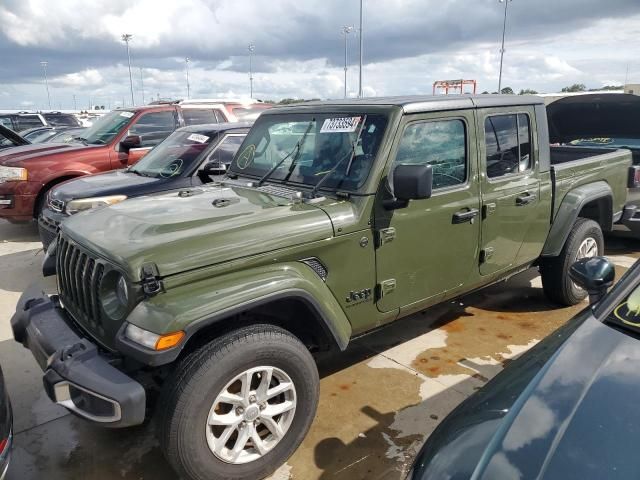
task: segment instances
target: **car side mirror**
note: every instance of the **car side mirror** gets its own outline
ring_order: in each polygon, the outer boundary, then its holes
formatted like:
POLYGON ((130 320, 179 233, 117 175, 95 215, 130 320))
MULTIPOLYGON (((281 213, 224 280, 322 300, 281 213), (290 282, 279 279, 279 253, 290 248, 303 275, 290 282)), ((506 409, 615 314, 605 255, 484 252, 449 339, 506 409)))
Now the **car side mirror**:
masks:
POLYGON ((202 169, 203 174, 210 176, 221 175, 226 174, 227 170, 227 166, 223 163, 217 160, 212 160, 214 161, 207 162, 202 169))
POLYGON ((426 199, 431 197, 433 185, 433 171, 431 165, 419 165, 401 164, 396 166, 393 172, 393 181, 394 199, 385 202, 385 208, 392 209, 403 208, 407 206, 410 200, 426 199))
POLYGON ((138 135, 129 135, 120 142, 120 146, 123 151, 127 151, 133 148, 141 147, 142 142, 142 138, 138 135))
POLYGON ((577 285, 588 292, 589 296, 590 304, 594 304, 601 300, 609 288, 613 285, 615 278, 615 268, 613 263, 604 257, 592 257, 579 259, 570 267, 569 274, 572 281, 577 285))

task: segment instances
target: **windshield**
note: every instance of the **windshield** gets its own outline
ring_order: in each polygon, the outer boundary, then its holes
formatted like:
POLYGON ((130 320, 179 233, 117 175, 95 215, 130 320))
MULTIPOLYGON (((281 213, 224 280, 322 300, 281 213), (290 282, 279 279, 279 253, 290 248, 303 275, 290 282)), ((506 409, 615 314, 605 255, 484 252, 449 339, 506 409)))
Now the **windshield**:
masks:
POLYGON ((49 138, 58 133, 57 131, 52 129, 46 130, 40 130, 27 133, 23 135, 26 139, 33 143, 41 143, 45 141, 49 138))
POLYGON ((129 111, 115 110, 103 116, 94 122, 92 126, 87 129, 82 136, 86 143, 96 145, 108 144, 112 139, 120 133, 125 125, 129 123, 135 112, 129 111))
POLYGON ((176 131, 140 160, 130 171, 157 178, 168 178, 178 176, 192 169, 199 161, 199 157, 207 148, 217 135, 207 135, 184 131, 176 131))
POLYGON ((640 149, 640 139, 638 138, 594 137, 596 138, 579 138, 568 142, 569 145, 578 146, 598 147, 619 148, 635 148, 640 149))
POLYGON ((363 185, 369 173, 381 142, 387 123, 387 117, 379 114, 349 113, 343 114, 292 114, 270 115, 261 117, 248 134, 230 168, 232 172, 261 178, 277 165, 279 166, 267 177, 269 181, 284 182, 314 186, 326 175, 331 174, 322 184, 323 189, 357 190, 363 185), (341 162, 334 172, 330 173, 337 163, 341 162), (352 144, 357 141, 354 150, 352 144))

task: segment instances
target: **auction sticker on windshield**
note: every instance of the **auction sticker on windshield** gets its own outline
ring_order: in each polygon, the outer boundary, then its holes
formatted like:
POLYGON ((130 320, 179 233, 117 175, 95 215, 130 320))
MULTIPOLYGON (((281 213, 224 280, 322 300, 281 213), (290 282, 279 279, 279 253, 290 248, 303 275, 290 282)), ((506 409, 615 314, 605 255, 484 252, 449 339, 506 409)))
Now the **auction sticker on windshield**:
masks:
POLYGON ((133 117, 134 113, 132 113, 134 112, 124 111, 120 113, 120 116, 127 118, 129 118, 133 117))
POLYGON ((360 121, 362 117, 359 116, 355 117, 349 117, 329 118, 325 120, 320 130, 320 133, 348 133, 355 132, 360 121))
POLYGON ((204 135, 194 133, 188 136, 187 139, 193 141, 200 143, 206 143, 209 139, 209 137, 204 135))

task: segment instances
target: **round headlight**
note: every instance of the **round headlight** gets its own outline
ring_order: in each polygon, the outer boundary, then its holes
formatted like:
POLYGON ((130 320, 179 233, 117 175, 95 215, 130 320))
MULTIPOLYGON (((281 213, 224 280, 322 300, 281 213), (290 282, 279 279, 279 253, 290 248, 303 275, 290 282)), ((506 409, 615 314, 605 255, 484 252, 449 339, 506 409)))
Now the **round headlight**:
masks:
POLYGON ((126 280, 124 276, 117 272, 112 270, 104 276, 100 286, 100 299, 104 312, 111 318, 115 320, 120 320, 125 316, 128 310, 129 302, 129 288, 126 280))

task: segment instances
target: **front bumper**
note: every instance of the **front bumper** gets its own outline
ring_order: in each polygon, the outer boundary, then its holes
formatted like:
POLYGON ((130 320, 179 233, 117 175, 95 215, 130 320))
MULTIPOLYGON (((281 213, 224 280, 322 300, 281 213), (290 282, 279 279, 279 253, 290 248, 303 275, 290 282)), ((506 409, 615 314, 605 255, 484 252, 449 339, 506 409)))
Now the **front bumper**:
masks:
POLYGON ((0 217, 13 222, 21 222, 33 220, 34 207, 38 192, 41 187, 40 183, 24 181, 16 181, 14 182, 6 182, 0 183, 0 217))
POLYGON ((55 238, 57 236, 60 224, 68 216, 64 214, 52 211, 48 208, 45 208, 38 220, 38 225, 39 235, 44 247, 45 251, 55 238))
POLYGON ((43 293, 29 289, 21 297, 11 323, 15 340, 30 349, 36 360, 44 372, 43 380, 45 391, 52 401, 63 406, 75 414, 86 419, 105 426, 116 427, 126 427, 140 424, 144 421, 146 404, 146 394, 142 385, 112 365, 108 358, 100 352, 97 346, 88 339, 82 336, 72 327, 73 323, 55 297, 50 298, 43 293))

